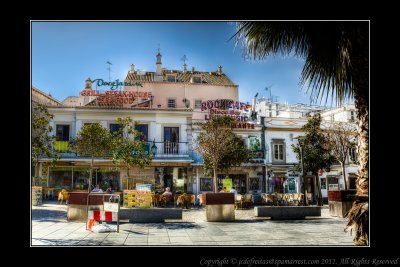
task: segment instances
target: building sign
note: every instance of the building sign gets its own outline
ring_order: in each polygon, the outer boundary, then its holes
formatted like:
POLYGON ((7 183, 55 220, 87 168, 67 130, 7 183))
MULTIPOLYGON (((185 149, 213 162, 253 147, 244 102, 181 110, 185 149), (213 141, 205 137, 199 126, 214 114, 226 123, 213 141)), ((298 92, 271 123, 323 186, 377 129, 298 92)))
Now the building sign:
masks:
POLYGON ((261 148, 261 144, 260 137, 258 136, 254 136, 250 135, 248 136, 250 145, 250 150, 260 150, 261 148))
POLYGON ((230 109, 238 109, 248 111, 251 106, 251 105, 242 102, 236 101, 234 101, 230 99, 216 99, 218 100, 213 100, 203 101, 201 104, 201 110, 203 111, 213 109, 227 110, 230 109))
POLYGON ((235 119, 236 123, 233 128, 248 129, 254 129, 255 127, 253 123, 248 123, 249 119, 248 116, 241 115, 241 111, 247 111, 252 106, 241 102, 235 101, 227 99, 221 99, 217 100, 213 100, 203 101, 201 104, 201 110, 203 111, 208 110, 209 114, 205 114, 205 120, 209 120, 216 116, 229 116, 235 119))
POLYGON ((254 158, 260 159, 264 159, 264 151, 262 150, 249 150, 249 153, 252 157, 252 159, 256 159, 254 158))
POLYGON ((98 96, 97 100, 98 100, 99 103, 104 103, 106 104, 115 102, 121 104, 133 104, 136 98, 151 98, 152 96, 152 92, 143 92, 121 91, 114 91, 112 90, 101 92, 98 90, 92 90, 88 89, 90 90, 82 90, 81 93, 82 96, 98 96))
POLYGON ((232 179, 230 178, 224 178, 223 181, 223 187, 226 188, 226 192, 230 192, 230 191, 232 188, 232 179))
POLYGON ((102 79, 96 79, 92 81, 92 83, 97 82, 96 85, 97 86, 110 86, 110 90, 115 90, 120 86, 138 86, 143 87, 143 85, 139 82, 133 82, 135 83, 127 82, 119 82, 119 79, 118 79, 113 82, 106 82, 102 79))

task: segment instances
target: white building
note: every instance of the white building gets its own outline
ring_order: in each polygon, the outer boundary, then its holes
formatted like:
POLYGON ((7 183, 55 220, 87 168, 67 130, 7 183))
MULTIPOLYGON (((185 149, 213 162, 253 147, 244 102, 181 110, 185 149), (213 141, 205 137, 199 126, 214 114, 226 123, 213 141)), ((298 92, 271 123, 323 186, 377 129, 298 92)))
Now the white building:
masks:
MULTIPOLYGON (((257 112, 257 120, 261 122, 261 117, 264 117, 265 125, 265 148, 267 172, 266 192, 275 192, 288 193, 300 192, 301 177, 295 166, 300 163, 292 149, 292 145, 298 144, 297 138, 305 134, 301 128, 307 123, 309 117, 314 114, 320 113, 322 118, 321 129, 329 127, 332 123, 345 121, 354 123, 356 116, 354 105, 348 105, 337 109, 315 106, 309 106, 302 104, 289 105, 284 103, 273 102, 268 99, 261 99, 258 101, 252 100, 256 103, 253 109, 257 112)), ((343 176, 340 165, 333 165, 329 171, 321 170, 319 175, 323 198, 327 198, 327 191, 329 187, 331 190, 338 189, 344 189, 344 183, 343 176)), ((355 189, 355 182, 357 171, 356 156, 352 150, 345 168, 349 189, 355 189)), ((310 192, 314 191, 314 187, 311 175, 306 175, 308 189, 306 190, 310 192)))

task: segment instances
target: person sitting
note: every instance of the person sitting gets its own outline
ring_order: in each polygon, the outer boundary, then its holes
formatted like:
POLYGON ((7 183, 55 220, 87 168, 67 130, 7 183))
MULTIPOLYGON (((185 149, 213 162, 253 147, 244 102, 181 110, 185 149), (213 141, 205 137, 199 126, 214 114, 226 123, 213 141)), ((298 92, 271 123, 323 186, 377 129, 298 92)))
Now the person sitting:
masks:
POLYGON ((234 196, 236 200, 237 193, 238 193, 236 189, 232 188, 230 191, 230 193, 234 193, 234 196))
POLYGON ((103 190, 101 189, 99 184, 95 185, 97 186, 92 190, 92 192, 99 193, 103 193, 103 190))
POLYGON ((226 192, 226 187, 223 187, 223 190, 220 186, 219 191, 221 193, 226 192))
POLYGON ((111 185, 109 185, 106 191, 107 194, 114 194, 114 191, 111 185))
POLYGON ((168 195, 172 195, 172 192, 170 191, 170 187, 166 187, 165 192, 163 192, 162 196, 168 195))

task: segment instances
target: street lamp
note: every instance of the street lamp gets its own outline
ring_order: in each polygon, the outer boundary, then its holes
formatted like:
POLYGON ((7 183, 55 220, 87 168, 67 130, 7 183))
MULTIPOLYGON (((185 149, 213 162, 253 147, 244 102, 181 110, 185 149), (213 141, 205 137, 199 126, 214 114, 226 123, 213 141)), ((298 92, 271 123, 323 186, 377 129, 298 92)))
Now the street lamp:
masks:
POLYGON ((300 141, 304 138, 301 136, 299 136, 292 139, 298 139, 299 144, 300 148, 301 167, 302 178, 302 182, 304 198, 304 205, 307 206, 308 206, 307 192, 306 187, 305 173, 304 166, 304 158, 303 147, 303 143, 300 141))
POLYGON ((157 148, 155 144, 155 139, 154 137, 153 144, 151 147, 151 152, 153 156, 155 156, 157 152, 157 148))

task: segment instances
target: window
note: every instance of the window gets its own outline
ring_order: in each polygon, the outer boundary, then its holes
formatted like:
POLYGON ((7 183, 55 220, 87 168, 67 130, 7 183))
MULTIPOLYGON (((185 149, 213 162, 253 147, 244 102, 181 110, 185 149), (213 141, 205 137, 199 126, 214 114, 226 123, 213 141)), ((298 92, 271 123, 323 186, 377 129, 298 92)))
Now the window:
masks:
POLYGON ((164 127, 164 154, 178 154, 179 148, 179 127, 164 127))
POLYGON ((352 111, 350 113, 350 120, 353 121, 355 120, 355 113, 356 112, 352 111))
POLYGON ((68 125, 56 125, 56 140, 59 141, 69 141, 69 130, 70 126, 68 125))
POLYGON ((167 106, 169 108, 175 108, 176 107, 176 103, 175 99, 168 99, 167 106))
POLYGON ((285 144, 281 141, 276 141, 272 144, 273 152, 273 161, 284 161, 285 159, 285 144))
POLYGON ((193 76, 195 77, 192 77, 192 83, 202 83, 202 81, 201 77, 197 76, 193 76))
POLYGON ((119 124, 111 124, 109 125, 110 131, 112 134, 117 133, 119 132, 119 128, 120 130, 122 126, 119 124))
POLYGON ((170 82, 176 82, 176 77, 173 75, 167 75, 167 81, 170 82))
POLYGON ((350 160, 354 163, 358 162, 357 161, 357 153, 356 148, 351 148, 349 151, 350 160))
POLYGON ((148 141, 148 125, 142 124, 140 124, 135 126, 135 130, 137 130, 138 131, 140 135, 136 137, 136 139, 146 141, 148 141))
POLYGON ((348 183, 349 183, 348 189, 356 189, 356 181, 357 177, 352 175, 349 175, 348 179, 348 183))
POLYGON ((250 177, 249 180, 250 187, 249 190, 260 190, 261 188, 260 178, 258 177, 250 177))
POLYGON ((201 109, 201 104, 202 100, 195 100, 195 109, 201 109))

